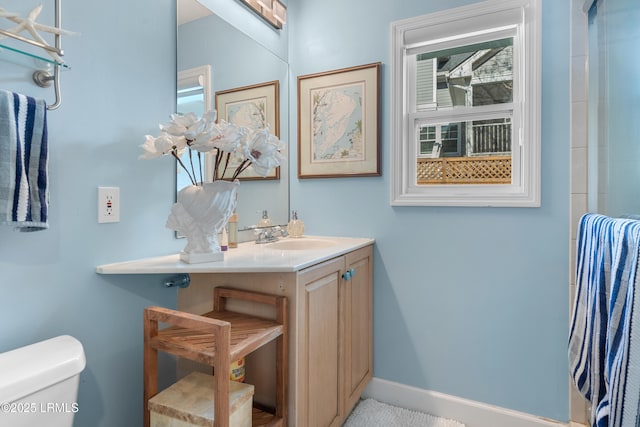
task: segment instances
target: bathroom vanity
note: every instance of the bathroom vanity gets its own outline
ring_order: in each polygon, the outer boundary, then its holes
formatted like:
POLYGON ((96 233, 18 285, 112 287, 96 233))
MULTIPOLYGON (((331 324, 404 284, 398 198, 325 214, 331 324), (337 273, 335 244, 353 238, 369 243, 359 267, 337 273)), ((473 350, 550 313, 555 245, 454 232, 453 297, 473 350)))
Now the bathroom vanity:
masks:
MULTIPOLYGON (((275 243, 260 245, 251 242, 241 243, 238 248, 227 252, 224 261, 198 264, 181 263, 177 254, 173 255, 99 266, 96 271, 101 274, 138 274, 189 273, 191 285, 178 291, 178 310, 199 314, 213 310, 213 288, 223 286, 288 296, 289 302, 289 426, 340 426, 355 405, 372 376, 372 249, 374 241, 366 238, 304 237, 299 239, 288 238, 275 243)), ((271 406, 275 399, 273 394, 275 379, 275 348, 268 346, 247 357, 245 382, 256 385, 254 400, 265 406, 271 406)), ((275 315, 263 307, 244 305, 233 309, 271 317, 275 315)), ((186 361, 179 361, 178 377, 203 368, 186 361)))

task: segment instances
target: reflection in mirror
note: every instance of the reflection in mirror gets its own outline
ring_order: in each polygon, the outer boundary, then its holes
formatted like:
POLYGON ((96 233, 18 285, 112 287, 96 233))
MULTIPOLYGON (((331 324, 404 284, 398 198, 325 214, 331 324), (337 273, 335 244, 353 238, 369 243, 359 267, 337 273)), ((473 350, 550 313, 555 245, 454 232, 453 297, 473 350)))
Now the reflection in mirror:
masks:
MULTIPOLYGON (((185 114, 193 111, 199 118, 207 111, 211 109, 210 82, 210 67, 207 65, 184 70, 178 72, 177 87, 177 105, 176 112, 179 114, 185 114)), ((177 185, 176 191, 191 184, 191 180, 185 172, 183 168, 177 167, 176 181, 177 185)), ((189 151, 185 151, 181 157, 183 163, 187 164, 190 157, 189 151)))
MULTIPOLYGON (((199 117, 202 113, 193 110, 206 104, 206 99, 213 99, 215 94, 274 81, 278 83, 277 96, 279 100, 278 127, 280 140, 288 146, 288 75, 289 71, 288 64, 269 50, 194 0, 178 0, 178 23, 177 58, 178 72, 181 77, 185 71, 204 66, 210 68, 210 81, 208 90, 203 84, 202 90, 193 85, 182 95, 179 91, 177 111, 186 113, 190 107, 199 117), (192 95, 200 98, 194 105, 192 95)), ((287 224, 289 217, 288 161, 284 161, 280 168, 278 179, 243 180, 238 191, 238 216, 239 230, 257 224, 265 209, 273 224, 287 224)), ((188 183, 178 178, 177 190, 188 183)), ((179 82, 178 89, 182 89, 179 82)), ((272 127, 271 132, 276 133, 272 127)))

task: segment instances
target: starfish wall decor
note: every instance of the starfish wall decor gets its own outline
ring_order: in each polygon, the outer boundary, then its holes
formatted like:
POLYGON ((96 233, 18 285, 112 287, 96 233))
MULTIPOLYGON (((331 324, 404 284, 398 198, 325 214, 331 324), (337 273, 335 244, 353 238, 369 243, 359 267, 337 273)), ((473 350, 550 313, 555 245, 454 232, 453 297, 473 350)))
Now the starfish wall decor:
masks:
MULTIPOLYGON (((5 32, 16 35, 20 35, 23 31, 27 31, 33 38, 32 40, 40 44, 54 60, 62 63, 63 61, 59 53, 55 51, 45 48, 50 46, 37 30, 53 34, 62 35, 74 35, 76 33, 59 28, 40 24, 35 22, 42 10, 42 5, 38 5, 27 14, 26 18, 22 18, 16 13, 9 12, 0 7, 0 18, 4 18, 19 25, 4 30, 5 32)), ((0 40, 9 36, 0 34, 0 40)))

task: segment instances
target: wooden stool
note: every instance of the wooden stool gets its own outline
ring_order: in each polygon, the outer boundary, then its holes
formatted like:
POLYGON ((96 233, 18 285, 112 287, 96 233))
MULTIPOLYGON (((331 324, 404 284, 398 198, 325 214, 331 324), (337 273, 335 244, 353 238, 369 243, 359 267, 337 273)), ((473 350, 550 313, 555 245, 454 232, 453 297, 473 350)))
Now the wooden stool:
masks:
POLYGON ((288 310, 286 297, 219 287, 214 289, 214 310, 202 315, 197 315, 159 307, 149 307, 144 310, 144 427, 150 427, 149 399, 158 393, 157 373, 158 369, 157 351, 165 352, 214 367, 214 427, 229 427, 230 410, 229 369, 231 362, 244 357, 273 340, 276 340, 276 403, 275 414, 267 414, 254 408, 253 413, 253 426, 286 426, 288 391, 288 310), (276 320, 271 320, 226 310, 226 299, 234 299, 275 306, 276 320), (159 322, 172 325, 161 330, 157 327, 159 322))

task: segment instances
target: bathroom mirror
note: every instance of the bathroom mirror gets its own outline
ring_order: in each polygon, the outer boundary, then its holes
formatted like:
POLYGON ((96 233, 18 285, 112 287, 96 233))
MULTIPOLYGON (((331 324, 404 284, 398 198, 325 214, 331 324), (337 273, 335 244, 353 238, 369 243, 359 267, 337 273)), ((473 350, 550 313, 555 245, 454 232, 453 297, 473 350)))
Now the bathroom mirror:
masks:
MULTIPOLYGON (((288 79, 289 67, 287 62, 258 42, 247 35, 195 0, 177 0, 177 41, 178 103, 182 103, 176 111, 187 112, 184 108, 189 108, 199 116, 206 107, 206 102, 210 103, 212 108, 216 108, 216 93, 227 92, 235 89, 264 84, 277 81, 278 130, 280 139, 289 147, 288 105, 289 91, 288 79), (186 88, 187 93, 179 91, 186 89, 180 76, 188 75, 195 70, 201 70, 209 68, 208 84, 211 89, 202 88, 198 89, 198 83, 186 88)), ((238 203, 239 229, 249 228, 260 220, 263 210, 267 211, 273 225, 283 225, 289 221, 289 208, 288 159, 279 169, 279 176, 274 179, 258 179, 242 180, 238 192, 238 203)), ((181 179, 178 173, 176 190, 181 189, 187 180, 181 179)), ((288 147, 284 155, 289 156, 288 147)))

